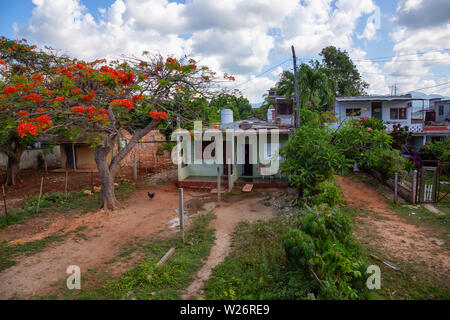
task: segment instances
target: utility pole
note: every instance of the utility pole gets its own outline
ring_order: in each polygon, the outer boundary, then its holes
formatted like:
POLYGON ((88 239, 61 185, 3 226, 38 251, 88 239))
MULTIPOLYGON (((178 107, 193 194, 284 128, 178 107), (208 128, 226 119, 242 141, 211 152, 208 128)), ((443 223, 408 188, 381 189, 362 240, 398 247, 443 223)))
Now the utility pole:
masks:
POLYGON ((296 101, 296 127, 299 128, 300 124, 300 111, 299 96, 299 92, 297 74, 297 67, 295 51, 293 44, 291 47, 293 56, 294 77, 294 79, 295 97, 296 101))

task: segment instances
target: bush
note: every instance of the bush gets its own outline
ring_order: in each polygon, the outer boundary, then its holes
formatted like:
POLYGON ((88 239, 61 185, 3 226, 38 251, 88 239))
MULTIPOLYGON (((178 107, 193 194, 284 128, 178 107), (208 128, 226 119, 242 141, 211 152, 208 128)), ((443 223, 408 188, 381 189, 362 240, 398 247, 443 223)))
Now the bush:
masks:
POLYGON ((423 160, 439 160, 442 164, 449 165, 450 163, 450 138, 447 138, 443 141, 428 142, 420 149, 420 154, 423 160))
POLYGON ((399 176, 404 176, 408 173, 405 169, 405 163, 407 160, 401 156, 400 151, 393 149, 382 149, 377 152, 374 163, 372 167, 367 168, 369 171, 374 170, 378 172, 381 176, 384 181, 394 178, 395 172, 399 172, 399 176))
POLYGON ((343 202, 340 196, 340 190, 336 183, 331 179, 318 183, 312 195, 309 195, 310 191, 305 192, 305 196, 307 204, 311 206, 323 204, 328 204, 330 207, 335 206, 343 202))
POLYGON ((318 206, 303 212, 298 222, 298 229, 288 231, 283 237, 283 245, 286 253, 287 263, 290 270, 303 273, 303 279, 308 279, 313 285, 309 288, 318 298, 327 299, 359 299, 366 298, 368 293, 365 284, 364 274, 368 265, 361 257, 361 251, 352 233, 351 218, 337 207, 318 206))

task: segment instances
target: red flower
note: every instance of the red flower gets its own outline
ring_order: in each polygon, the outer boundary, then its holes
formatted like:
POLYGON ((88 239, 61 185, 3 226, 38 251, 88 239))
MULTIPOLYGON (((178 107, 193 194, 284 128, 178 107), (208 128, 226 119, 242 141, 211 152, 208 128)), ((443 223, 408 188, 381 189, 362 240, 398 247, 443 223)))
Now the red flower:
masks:
POLYGON ((150 117, 152 117, 154 119, 166 119, 167 117, 167 113, 165 112, 158 112, 153 111, 149 112, 150 117))
POLYGON ((111 103, 111 105, 121 105, 125 107, 126 109, 130 109, 134 107, 134 102, 133 102, 129 100, 113 100, 111 103))
POLYGON ((42 100, 41 96, 40 96, 37 94, 30 94, 28 95, 23 97, 24 100, 32 100, 37 104, 42 104, 42 100))
POLYGON ((45 108, 38 108, 38 113, 43 113, 48 110, 45 108))
POLYGON ((3 90, 3 94, 12 94, 17 92, 18 91, 17 88, 9 86, 7 87, 3 90))
POLYGON ((73 107, 70 109, 74 112, 76 112, 80 113, 84 112, 84 109, 86 109, 82 106, 76 106, 74 107, 73 107))
POLYGON ((32 76, 33 80, 33 81, 38 82, 42 82, 43 80, 43 75, 41 74, 36 74, 32 76))
POLYGON ((88 102, 86 101, 90 101, 94 99, 96 95, 94 91, 92 90, 91 89, 91 93, 87 95, 85 95, 82 99, 82 100, 88 102))
POLYGON ((82 93, 83 92, 82 89, 78 88, 76 88, 72 90, 72 94, 74 95, 78 95, 82 93))
POLYGON ((56 98, 51 100, 52 104, 54 102, 62 102, 66 100, 66 98, 62 96, 58 96, 60 97, 56 97, 56 98))
POLYGON ((27 111, 21 110, 18 112, 19 116, 24 117, 28 116, 28 115, 27 111))
POLYGON ((18 125, 17 130, 17 134, 22 138, 29 134, 33 135, 37 135, 38 134, 35 126, 31 123, 26 121, 23 121, 18 125))
POLYGON ((143 96, 140 94, 138 95, 136 95, 132 97, 133 101, 138 101, 142 100, 143 96))

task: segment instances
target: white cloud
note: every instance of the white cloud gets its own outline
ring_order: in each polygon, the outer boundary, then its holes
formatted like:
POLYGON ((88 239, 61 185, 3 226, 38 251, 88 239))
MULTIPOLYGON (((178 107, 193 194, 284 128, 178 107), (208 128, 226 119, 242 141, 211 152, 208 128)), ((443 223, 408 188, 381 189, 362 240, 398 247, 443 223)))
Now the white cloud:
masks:
MULTIPOLYGON (((334 45, 350 52, 354 49, 353 39, 356 35, 357 20, 371 14, 375 7, 373 0, 338 0, 334 3, 330 0, 279 0, 275 3, 270 0, 226 0, 222 1, 192 0, 185 3, 177 3, 166 0, 117 0, 107 8, 99 9, 100 17, 96 20, 82 3, 88 0, 33 0, 35 7, 30 20, 25 24, 16 26, 15 30, 17 37, 25 37, 40 45, 48 45, 63 50, 69 54, 89 60, 104 57, 116 57, 122 54, 140 54, 143 50, 158 51, 165 55, 171 54, 175 56, 190 55, 220 72, 230 73, 240 78, 248 79, 248 74, 260 72, 270 64, 271 54, 290 55, 290 46, 294 43, 298 55, 316 54, 325 46, 334 45)), ((282 69, 278 68, 269 76, 254 78, 246 90, 252 103, 263 100, 261 94, 274 84, 272 77, 276 77, 282 69)), ((370 40, 375 36, 374 26, 368 21, 365 29, 360 36, 370 40)), ((368 77, 374 91, 386 87, 379 77, 368 77)), ((366 71, 380 71, 375 65, 361 66, 366 71)), ((366 53, 356 51, 360 56, 366 53)))

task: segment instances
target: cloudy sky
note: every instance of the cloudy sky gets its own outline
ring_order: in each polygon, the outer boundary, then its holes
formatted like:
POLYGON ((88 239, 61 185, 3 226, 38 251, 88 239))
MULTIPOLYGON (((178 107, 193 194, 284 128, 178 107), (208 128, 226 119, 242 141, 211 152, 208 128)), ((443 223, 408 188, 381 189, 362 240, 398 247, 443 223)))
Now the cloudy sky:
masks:
POLYGON ((26 38, 31 42, 41 46, 48 45, 62 50, 67 54, 87 59, 106 57, 116 57, 122 54, 140 54, 143 50, 158 51, 166 55, 180 56, 187 54, 220 72, 226 72, 237 77, 234 86, 242 90, 252 103, 260 102, 267 89, 275 83, 280 71, 292 68, 290 46, 294 45, 300 62, 306 62, 317 57, 317 53, 325 46, 332 45, 347 50, 366 81, 370 84, 369 94, 390 94, 392 84, 396 84, 398 94, 416 90, 429 94, 450 95, 450 0, 444 0, 274 0, 193 0, 179 1, 157 0, 31 0, 12 1, 2 0, 0 34, 17 39, 26 38))

